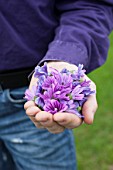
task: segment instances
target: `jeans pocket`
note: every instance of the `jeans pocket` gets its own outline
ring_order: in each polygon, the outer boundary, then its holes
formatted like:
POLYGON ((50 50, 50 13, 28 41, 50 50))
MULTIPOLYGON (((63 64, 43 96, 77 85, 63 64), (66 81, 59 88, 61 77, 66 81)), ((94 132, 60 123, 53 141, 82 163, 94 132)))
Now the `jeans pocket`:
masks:
POLYGON ((19 107, 23 106, 23 105, 26 101, 26 99, 24 99, 25 94, 24 96, 24 94, 27 87, 21 87, 23 88, 11 89, 7 89, 7 95, 8 101, 15 105, 15 106, 19 107))

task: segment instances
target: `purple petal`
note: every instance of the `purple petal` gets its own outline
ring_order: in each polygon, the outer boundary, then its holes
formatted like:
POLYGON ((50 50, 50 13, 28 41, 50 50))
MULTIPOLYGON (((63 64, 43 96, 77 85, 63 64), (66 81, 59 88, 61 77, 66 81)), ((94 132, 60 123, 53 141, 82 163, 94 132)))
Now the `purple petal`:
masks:
POLYGON ((30 89, 27 89, 25 92, 25 97, 23 97, 29 101, 32 100, 34 100, 34 99, 36 95, 36 90, 37 86, 32 86, 32 87, 31 91, 30 89))
POLYGON ((41 76, 47 76, 48 75, 47 64, 48 63, 44 63, 44 65, 42 67, 38 66, 35 67, 35 70, 34 77, 39 78, 41 76))
POLYGON ((42 110, 44 106, 44 100, 42 98, 38 97, 35 99, 35 104, 41 108, 42 110))
POLYGON ((64 112, 67 108, 67 106, 65 104, 61 103, 56 100, 52 99, 52 100, 47 102, 44 106, 44 110, 53 114, 57 113, 58 112, 64 112))

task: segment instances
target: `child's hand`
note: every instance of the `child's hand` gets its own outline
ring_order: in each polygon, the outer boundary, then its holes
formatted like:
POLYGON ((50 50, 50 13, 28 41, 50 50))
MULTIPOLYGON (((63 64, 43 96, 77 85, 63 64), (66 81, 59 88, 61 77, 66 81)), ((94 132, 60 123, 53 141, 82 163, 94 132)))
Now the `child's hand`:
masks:
MULTIPOLYGON (((45 128, 52 133, 59 133, 63 132, 65 128, 72 129, 77 127, 81 125, 83 121, 83 120, 76 115, 65 112, 61 113, 60 112, 53 115, 50 113, 43 111, 42 111, 37 107, 33 101, 29 101, 25 103, 24 107, 26 111, 26 113, 35 125, 36 127, 41 128, 45 128)), ((97 107, 96 94, 93 94, 89 96, 87 101, 84 104, 82 109, 82 113, 84 116, 84 122, 87 124, 92 124, 94 119, 94 115, 96 111, 97 107)), ((62 70, 63 68, 67 68, 68 70, 72 70, 77 69, 77 66, 73 65, 63 62, 51 62, 47 65, 57 69, 58 70, 62 70)), ((33 75, 30 85, 30 90, 32 86, 36 84, 37 80, 33 75)), ((96 91, 96 86, 91 80, 91 89, 96 91)), ((84 78, 89 79, 87 76, 84 78)))

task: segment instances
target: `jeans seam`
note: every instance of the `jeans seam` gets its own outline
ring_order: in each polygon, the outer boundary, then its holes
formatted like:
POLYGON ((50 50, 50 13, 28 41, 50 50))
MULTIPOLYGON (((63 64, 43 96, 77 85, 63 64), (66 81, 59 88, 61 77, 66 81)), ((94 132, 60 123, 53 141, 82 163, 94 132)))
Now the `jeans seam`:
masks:
POLYGON ((23 99, 13 99, 10 94, 10 90, 8 88, 6 91, 7 98, 8 98, 10 102, 20 104, 18 103, 23 103, 27 100, 23 99))

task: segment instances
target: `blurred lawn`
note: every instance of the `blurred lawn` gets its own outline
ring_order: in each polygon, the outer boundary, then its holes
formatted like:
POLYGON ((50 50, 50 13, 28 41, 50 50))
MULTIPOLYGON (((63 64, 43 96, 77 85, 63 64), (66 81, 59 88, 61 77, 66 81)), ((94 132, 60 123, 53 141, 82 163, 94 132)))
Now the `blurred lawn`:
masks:
POLYGON ((110 47, 107 62, 100 68, 92 72, 89 76, 96 84, 97 86, 97 96, 99 107, 97 112, 95 116, 95 120, 93 125, 85 125, 85 124, 80 127, 76 129, 74 129, 74 134, 76 137, 76 146, 77 156, 78 166, 78 170, 113 170, 113 32, 110 36, 110 47))

